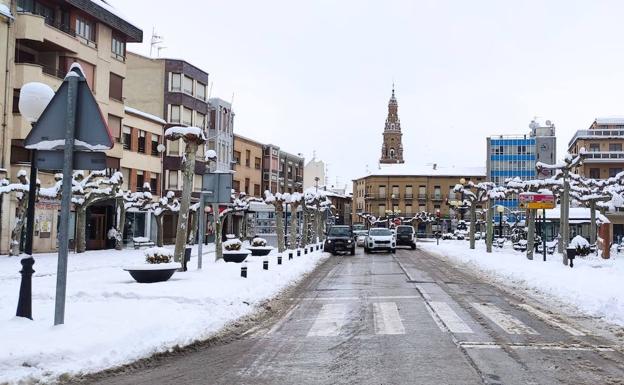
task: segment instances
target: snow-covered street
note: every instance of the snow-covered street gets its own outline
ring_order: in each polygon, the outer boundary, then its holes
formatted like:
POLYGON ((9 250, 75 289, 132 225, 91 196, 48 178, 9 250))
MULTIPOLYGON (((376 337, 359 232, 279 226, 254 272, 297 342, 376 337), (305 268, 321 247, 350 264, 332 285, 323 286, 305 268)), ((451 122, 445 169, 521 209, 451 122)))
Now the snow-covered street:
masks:
POLYGON ((236 263, 214 262, 214 253, 204 253, 203 269, 198 271, 195 248, 187 273, 176 272, 169 281, 151 284, 137 284, 122 267, 144 263, 144 250, 119 250, 90 251, 80 255, 70 253, 65 325, 53 327, 54 298, 56 278, 56 254, 36 255, 35 272, 33 279, 33 321, 15 317, 20 280, 19 271, 21 267, 19 258, 0 258, 0 336, 0 383, 28 380, 50 380, 66 373, 71 374, 93 372, 130 362, 134 360, 210 337, 230 322, 255 311, 258 304, 274 296, 312 270, 327 257, 323 252, 316 252, 289 260, 285 257, 282 265, 277 265, 275 252, 269 258, 270 270, 262 270, 263 257, 247 257, 248 279, 240 278, 241 265, 236 263))
POLYGON ((430 242, 420 242, 419 247, 440 258, 448 259, 463 266, 483 272, 490 278, 503 284, 523 287, 575 307, 586 315, 603 318, 609 322, 624 326, 624 279, 624 255, 618 254, 613 250, 611 259, 602 259, 593 254, 586 257, 576 257, 573 268, 563 265, 561 255, 556 253, 552 255, 547 254, 547 262, 543 261, 542 254, 535 254, 534 260, 528 260, 524 252, 514 251, 509 243, 502 249, 494 248, 492 253, 486 253, 484 241, 477 242, 475 250, 470 250, 467 241, 445 240, 438 245, 430 242))

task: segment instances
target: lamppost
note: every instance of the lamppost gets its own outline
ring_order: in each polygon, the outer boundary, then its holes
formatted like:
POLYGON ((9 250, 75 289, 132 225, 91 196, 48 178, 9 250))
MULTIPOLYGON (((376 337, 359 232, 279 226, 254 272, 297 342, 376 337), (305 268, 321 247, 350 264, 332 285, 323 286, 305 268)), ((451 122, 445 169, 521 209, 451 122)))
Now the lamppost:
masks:
MULTIPOLYGON (((36 192, 37 179, 36 150, 32 149, 31 153, 30 176, 29 182, 27 214, 26 242, 24 251, 27 256, 20 261, 22 265, 20 290, 16 315, 22 317, 32 319, 32 279, 34 259, 32 256, 35 208, 37 191, 36 192)), ((54 96, 54 90, 45 84, 36 82, 32 82, 23 85, 20 91, 20 97, 18 106, 20 112, 30 123, 32 128, 34 128, 38 119, 54 96)))
POLYGON ((505 207, 501 205, 498 205, 497 207, 497 211, 499 215, 499 237, 502 238, 503 236, 502 220, 505 207))
POLYGON ((439 245, 439 240, 441 235, 440 232, 439 222, 440 218, 440 209, 436 209, 436 213, 435 211, 436 217, 436 235, 435 233, 436 239, 436 244, 439 245))
MULTIPOLYGON (((459 210, 460 210, 460 218, 463 222, 464 218, 464 197, 465 199, 464 194, 463 189, 461 192, 461 202, 459 210)), ((466 182, 466 179, 462 177, 459 182, 463 186, 465 186, 466 182)))

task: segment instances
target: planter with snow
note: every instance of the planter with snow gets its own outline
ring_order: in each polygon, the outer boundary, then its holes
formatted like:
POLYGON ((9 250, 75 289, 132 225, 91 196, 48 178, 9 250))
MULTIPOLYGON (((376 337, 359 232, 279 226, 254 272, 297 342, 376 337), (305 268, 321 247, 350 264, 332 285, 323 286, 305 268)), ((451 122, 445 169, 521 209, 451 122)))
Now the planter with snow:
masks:
POLYGON ((252 240, 251 244, 252 245, 246 248, 250 251, 252 256, 265 256, 269 254, 273 248, 274 247, 268 246, 267 247, 267 242, 265 239, 257 237, 252 240))
POLYGON ((589 243, 585 238, 580 235, 577 235, 571 240, 569 245, 568 248, 574 248, 576 252, 575 256, 576 255, 581 256, 587 256, 591 251, 591 247, 589 243))
POLYGON ((223 243, 223 260, 227 262, 242 263, 252 251, 245 249, 242 248, 242 242, 238 239, 231 239, 223 243))
POLYGON ((132 277, 139 283, 151 283, 167 281, 181 266, 179 263, 172 263, 173 252, 168 249, 157 247, 145 249, 146 264, 134 266, 126 267, 123 269, 129 272, 132 277))

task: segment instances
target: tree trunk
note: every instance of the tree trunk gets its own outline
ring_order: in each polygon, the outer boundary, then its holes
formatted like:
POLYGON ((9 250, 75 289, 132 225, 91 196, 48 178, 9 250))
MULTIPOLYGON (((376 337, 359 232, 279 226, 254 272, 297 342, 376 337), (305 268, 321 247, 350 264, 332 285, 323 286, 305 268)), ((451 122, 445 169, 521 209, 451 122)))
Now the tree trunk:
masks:
POLYGON ((493 200, 489 200, 488 204, 486 220, 487 220, 486 229, 486 252, 490 253, 492 252, 493 234, 493 211, 494 207, 492 204, 493 200))
POLYGON ((82 253, 86 251, 86 208, 83 204, 82 206, 76 206, 76 238, 75 247, 76 253, 82 253))
POLYGON ((186 261, 184 257, 184 253, 186 244, 189 209, 193 184, 194 172, 196 155, 198 144, 194 141, 187 141, 186 143, 185 156, 185 160, 184 164, 182 193, 178 218, 174 256, 174 260, 182 264, 182 270, 186 272, 186 261))
MULTIPOLYGON (((298 247, 297 240, 297 209, 300 204, 298 203, 291 203, 290 231, 290 249, 294 250, 298 247)), ((301 246, 306 245, 306 241, 302 236, 301 242, 301 246)))
POLYGON ((566 250, 569 243, 569 230, 568 226, 569 216, 569 188, 570 186, 568 178, 569 174, 568 170, 564 169, 564 175, 563 179, 564 185, 564 189, 562 199, 562 203, 560 213, 560 228, 561 238, 560 247, 563 257, 563 264, 567 266, 569 261, 568 262, 567 254, 566 250))
POLYGON ((476 219, 476 202, 472 201, 474 202, 471 202, 470 211, 470 222, 471 220, 469 231, 469 239, 470 249, 475 249, 475 241, 476 219))
POLYGON ((156 245, 159 247, 163 247, 163 216, 161 215, 157 215, 159 216, 155 216, 154 215, 157 229, 157 234, 156 245))
MULTIPOLYGON (((278 252, 282 253, 285 249, 285 242, 284 219, 284 209, 283 205, 281 201, 276 201, 275 204, 276 228, 276 233, 278 245, 278 252)), ((293 243, 291 239, 291 246, 293 243)), ((293 215, 291 211, 291 216, 293 215)))
POLYGON ((535 245, 535 222, 536 210, 530 208, 529 212, 528 223, 527 246, 527 257, 529 260, 533 260, 533 257, 535 245))
POLYGON ((310 219, 311 221, 310 213, 310 209, 305 206, 304 205, 302 212, 302 224, 303 222, 302 231, 302 241, 306 246, 310 241, 310 219))
POLYGON ((188 244, 193 245, 191 244, 195 244, 196 235, 196 231, 198 224, 197 218, 198 210, 194 211, 189 211, 190 217, 190 222, 191 224, 188 233, 188 244))
POLYGON ((590 229, 590 241, 589 239, 590 244, 594 244, 596 242, 597 234, 596 235, 597 227, 596 222, 595 205, 596 201, 592 200, 590 202, 590 216, 591 220, 590 229))
POLYGON ((115 240, 115 250, 122 250, 123 242, 123 236, 125 225, 126 212, 125 205, 123 198, 118 199, 119 210, 119 214, 118 223, 117 229, 118 233, 115 240))
POLYGON ((16 223, 11 233, 11 244, 10 251, 9 255, 14 256, 18 256, 20 253, 20 245, 21 237, 25 222, 25 217, 27 209, 28 198, 27 194, 24 194, 23 198, 18 200, 17 203, 16 223))

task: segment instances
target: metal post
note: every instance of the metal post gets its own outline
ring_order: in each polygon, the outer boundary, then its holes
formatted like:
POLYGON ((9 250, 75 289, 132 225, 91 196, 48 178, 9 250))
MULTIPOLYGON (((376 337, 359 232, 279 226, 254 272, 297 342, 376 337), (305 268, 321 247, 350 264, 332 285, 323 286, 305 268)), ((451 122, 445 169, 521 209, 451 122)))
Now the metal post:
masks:
POLYGON ((543 216, 542 224, 541 228, 542 228, 541 234, 542 238, 543 248, 543 261, 546 261, 546 239, 545 235, 546 217, 546 213, 545 209, 543 209, 542 218, 543 216))
POLYGON ((70 209, 72 189, 72 181, 74 142, 76 117, 77 96, 78 78, 72 75, 68 79, 67 118, 65 133, 65 140, 62 191, 61 211, 60 215, 59 244, 56 292, 54 324, 57 325, 64 323, 65 304, 69 239, 69 230, 70 209))
MULTIPOLYGON (((285 203, 285 215, 284 213, 285 228, 284 233, 287 238, 288 235, 288 221, 289 223, 288 216, 288 203, 285 203)), ((276 211, 276 215, 279 215, 278 211, 277 213, 276 211)), ((286 247, 290 247, 289 245, 286 247)), ((292 242, 292 240, 289 241, 292 242)))
POLYGON ((502 220, 503 214, 502 212, 499 212, 499 237, 502 238, 503 238, 502 220))
POLYGON ((21 260, 22 267, 20 289, 16 316, 32 319, 32 275, 34 271, 32 267, 35 262, 32 256, 35 208, 36 200, 36 181, 37 177, 36 154, 36 150, 31 150, 31 161, 28 202, 27 211, 27 218, 25 252, 28 256, 21 260))
POLYGON ((203 191, 200 194, 200 205, 198 210, 199 226, 199 236, 198 249, 197 268, 200 269, 202 268, 202 248, 205 238, 205 203, 204 199, 205 197, 203 191))
POLYGON ((528 227, 527 244, 527 255, 526 255, 529 260, 532 260, 533 258, 535 243, 534 245, 535 225, 535 216, 536 210, 532 209, 529 209, 528 227))

